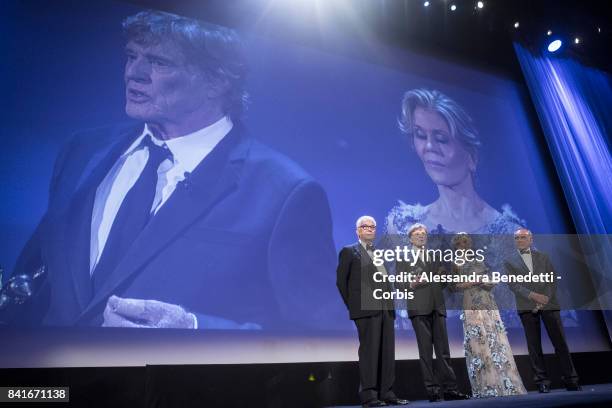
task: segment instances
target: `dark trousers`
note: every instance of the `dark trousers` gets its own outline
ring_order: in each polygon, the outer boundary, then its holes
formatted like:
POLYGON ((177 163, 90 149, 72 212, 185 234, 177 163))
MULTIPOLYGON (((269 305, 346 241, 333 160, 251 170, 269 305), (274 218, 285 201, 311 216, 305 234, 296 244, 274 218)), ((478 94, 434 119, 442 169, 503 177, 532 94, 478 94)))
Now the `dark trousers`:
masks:
POLYGON ((544 359, 541 342, 541 321, 543 321, 549 337, 555 349, 555 353, 560 362, 563 381, 568 385, 578 384, 578 378, 566 341, 559 311, 550 311, 544 310, 537 313, 528 312, 519 314, 524 328, 531 364, 534 374, 534 381, 538 384, 543 384, 550 385, 550 380, 547 374, 544 359))
POLYGON ((394 319, 391 311, 380 311, 376 316, 354 319, 358 332, 360 345, 359 350, 360 387, 359 396, 362 403, 377 399, 385 400, 395 398, 392 388, 395 377, 395 352, 394 319))
POLYGON ((435 311, 433 313, 411 317, 412 324, 416 335, 421 369, 425 385, 428 395, 438 395, 440 391, 440 381, 443 386, 443 391, 457 391, 456 376, 451 366, 450 354, 446 324, 446 317, 435 311), (434 350, 438 367, 434 370, 432 353, 434 350))

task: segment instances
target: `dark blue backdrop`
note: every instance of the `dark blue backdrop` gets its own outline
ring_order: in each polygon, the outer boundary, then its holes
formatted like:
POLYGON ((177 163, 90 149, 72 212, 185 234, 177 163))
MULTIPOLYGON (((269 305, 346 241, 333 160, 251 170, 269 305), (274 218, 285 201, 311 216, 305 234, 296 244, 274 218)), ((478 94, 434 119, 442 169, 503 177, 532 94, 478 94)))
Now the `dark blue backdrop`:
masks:
MULTIPOLYGON (((476 188, 485 200, 498 210, 508 203, 535 233, 569 233, 568 220, 564 219, 561 200, 551 186, 555 183, 540 154, 538 134, 528 119, 521 86, 511 80, 430 57, 385 48, 363 51, 363 58, 354 58, 361 51, 348 44, 346 52, 333 53, 263 37, 251 32, 245 33, 252 70, 249 85, 252 103, 243 122, 260 140, 294 159, 323 185, 329 198, 334 226, 334 240, 337 248, 354 241, 354 221, 365 212, 381 220, 400 199, 407 203, 429 203, 436 199, 437 191, 416 155, 402 137, 397 125, 402 94, 408 89, 426 87, 440 90, 459 102, 473 117, 483 142, 478 168, 476 188)), ((0 64, 0 75, 3 79, 1 104, 3 141, 0 192, 0 263, 10 271, 20 250, 46 208, 46 193, 54 159, 60 147, 75 131, 125 120, 122 76, 124 60, 120 20, 140 10, 124 3, 59 1, 46 4, 14 1, 3 2, 0 23, 3 28, 0 51, 6 64, 0 64)), ((596 322, 589 320, 588 326, 593 328, 596 322)))
MULTIPOLYGON (((464 106, 474 119, 484 144, 480 157, 476 187, 484 199, 499 210, 507 202, 534 232, 547 233, 567 232, 550 180, 535 145, 536 137, 528 121, 516 82, 420 55, 383 50, 385 62, 393 64, 394 68, 261 37, 247 33, 252 71, 249 87, 252 101, 245 122, 254 135, 294 159, 323 184, 329 196, 333 214, 335 240, 338 247, 354 239, 354 220, 365 212, 382 219, 399 198, 408 203, 429 203, 437 197, 435 186, 426 175, 419 160, 402 137, 397 126, 401 97, 406 90, 419 87, 439 89, 464 106), (360 194, 365 184, 374 194, 366 196, 360 194)), ((125 120, 122 77, 124 58, 120 21, 139 9, 120 3, 67 3, 4 2, 2 53, 10 63, 0 67, 3 80, 2 112, 5 138, 2 164, 2 196, 0 224, 5 232, 0 243, 2 264, 10 271, 18 252, 45 209, 45 195, 54 158, 59 148, 75 131, 125 120)))

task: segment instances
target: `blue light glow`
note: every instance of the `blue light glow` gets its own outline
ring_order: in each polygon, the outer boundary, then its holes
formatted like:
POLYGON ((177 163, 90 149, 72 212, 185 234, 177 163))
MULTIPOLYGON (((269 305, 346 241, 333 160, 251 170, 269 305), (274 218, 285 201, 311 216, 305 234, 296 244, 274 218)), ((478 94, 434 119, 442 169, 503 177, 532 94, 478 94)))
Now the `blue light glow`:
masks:
POLYGON ((549 43, 549 44, 547 48, 549 52, 553 53, 557 51, 561 48, 562 44, 562 41, 558 39, 549 43))

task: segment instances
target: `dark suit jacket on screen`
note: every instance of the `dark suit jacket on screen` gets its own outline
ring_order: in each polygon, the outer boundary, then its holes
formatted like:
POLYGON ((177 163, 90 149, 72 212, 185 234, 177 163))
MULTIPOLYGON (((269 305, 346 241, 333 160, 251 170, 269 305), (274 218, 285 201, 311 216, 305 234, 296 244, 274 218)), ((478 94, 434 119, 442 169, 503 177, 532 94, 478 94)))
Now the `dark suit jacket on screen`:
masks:
POLYGON ((96 188, 119 157, 142 132, 142 125, 103 128, 81 133, 62 150, 56 162, 50 186, 48 210, 19 258, 15 272, 30 272, 40 265, 47 265, 48 275, 42 293, 31 306, 30 317, 46 325, 100 325, 106 301, 113 294, 123 297, 157 300, 183 306, 190 311, 242 322, 258 323, 264 327, 319 327, 334 326, 334 312, 342 308, 333 292, 334 250, 328 201, 322 187, 294 162, 250 138, 238 122, 231 131, 176 189, 138 237, 117 267, 94 288, 89 274, 90 226, 96 188))

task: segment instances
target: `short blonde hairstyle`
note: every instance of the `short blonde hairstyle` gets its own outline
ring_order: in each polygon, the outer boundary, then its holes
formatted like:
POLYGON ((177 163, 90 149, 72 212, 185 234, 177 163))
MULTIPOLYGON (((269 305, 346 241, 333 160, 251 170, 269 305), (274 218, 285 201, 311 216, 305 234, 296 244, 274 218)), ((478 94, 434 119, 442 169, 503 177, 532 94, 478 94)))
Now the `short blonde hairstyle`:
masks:
POLYGON ((478 151, 482 144, 475 126, 471 117, 458 103, 440 91, 422 88, 420 89, 413 89, 405 92, 402 101, 401 114, 398 120, 399 127, 402 132, 412 138, 413 137, 414 117, 413 119, 414 112, 417 107, 427 110, 431 110, 436 112, 442 116, 448 125, 451 135, 457 139, 477 164, 478 155, 478 151))

